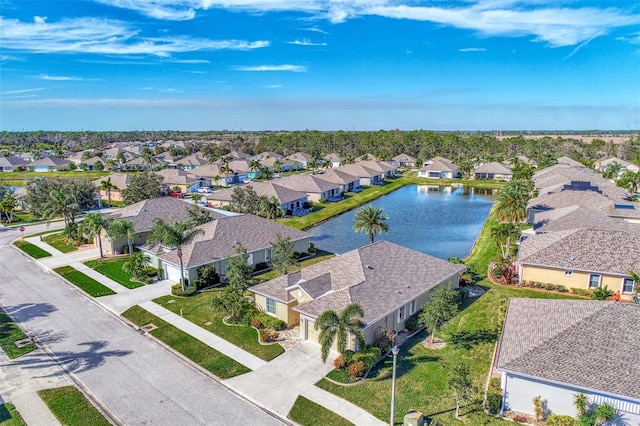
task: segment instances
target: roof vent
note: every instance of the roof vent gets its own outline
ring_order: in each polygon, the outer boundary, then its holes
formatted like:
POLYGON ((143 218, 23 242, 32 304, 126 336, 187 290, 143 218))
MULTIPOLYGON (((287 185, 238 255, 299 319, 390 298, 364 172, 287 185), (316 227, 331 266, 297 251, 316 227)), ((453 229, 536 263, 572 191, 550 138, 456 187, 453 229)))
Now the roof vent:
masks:
POLYGON ((366 268, 369 269, 373 270, 374 269, 373 266, 369 265, 366 265, 366 268))

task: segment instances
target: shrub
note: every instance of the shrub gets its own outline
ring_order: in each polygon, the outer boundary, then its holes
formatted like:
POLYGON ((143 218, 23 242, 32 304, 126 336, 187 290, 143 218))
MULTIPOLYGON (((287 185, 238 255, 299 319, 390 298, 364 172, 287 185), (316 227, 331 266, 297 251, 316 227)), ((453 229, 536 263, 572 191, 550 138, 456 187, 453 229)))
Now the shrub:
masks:
POLYGON ((259 318, 255 317, 254 316, 251 320, 251 326, 257 329, 259 329, 263 327, 263 325, 259 318))
POLYGON ((175 284, 177 285, 173 285, 171 289, 171 293, 176 296, 181 296, 185 297, 194 295, 197 291, 197 288, 194 286, 189 286, 185 287, 185 291, 183 293, 182 289, 181 284, 175 284))
POLYGON ((573 417, 566 415, 562 415, 552 414, 546 419, 547 426, 576 426, 577 422, 573 417))
POLYGON ((582 296, 586 296, 591 297, 593 293, 591 290, 579 288, 570 288, 570 292, 573 294, 579 295, 582 296))
POLYGON ((490 414, 494 415, 499 413, 501 409, 502 405, 502 396, 500 378, 495 377, 490 379, 489 388, 487 394, 487 408, 490 414))
POLYGON ((340 370, 345 367, 345 362, 343 356, 341 355, 334 359, 333 363, 336 370, 340 370))
POLYGON ((534 411, 537 422, 543 419, 544 411, 543 402, 541 396, 537 395, 539 396, 533 397, 534 411))
POLYGON ((355 353, 351 359, 351 363, 362 362, 364 363, 366 370, 368 370, 372 368, 378 359, 380 359, 381 350, 379 348, 371 346, 366 351, 362 352, 355 353))
POLYGON ((158 268, 157 269, 157 276, 159 280, 163 280, 164 278, 164 270, 160 267, 158 268))
POLYGON ((121 252, 123 254, 129 254, 129 246, 126 244, 122 247, 121 252))
POLYGON ((470 290, 465 287, 461 287, 456 289, 456 300, 458 304, 462 304, 469 296, 469 294, 470 290))
POLYGON ((346 364, 352 363, 351 362, 355 353, 354 351, 350 350, 345 350, 341 356, 344 358, 345 365, 346 364))
POLYGON ((145 284, 151 284, 153 282, 153 278, 149 276, 143 276, 138 279, 139 281, 144 283, 145 284))
POLYGON ((327 201, 327 199, 323 197, 322 196, 319 200, 320 203, 326 203, 327 201))
POLYGON ((276 331, 271 329, 265 328, 263 328, 258 330, 259 334, 259 337, 261 342, 266 343, 274 341, 279 337, 279 333, 276 331))
POLYGON ((551 284, 549 283, 544 285, 545 289, 550 290, 556 290, 556 286, 555 284, 551 284))
POLYGON ((197 268, 197 274, 199 278, 199 282, 198 289, 203 288, 215 285, 220 283, 220 277, 216 270, 215 266, 211 265, 205 265, 197 268))
POLYGON ((313 254, 317 253, 317 249, 314 244, 315 243, 310 243, 309 249, 309 253, 313 253, 313 254))
POLYGON ((151 278, 153 278, 157 276, 157 270, 155 267, 151 266, 147 266, 143 268, 142 273, 142 274, 147 276, 151 278))
POLYGON ((254 317, 262 324, 264 328, 267 328, 279 331, 286 329, 286 323, 283 321, 268 314, 261 312, 255 312, 257 313, 252 313, 251 317, 246 321, 252 321, 254 317))
POLYGON ((364 362, 362 361, 355 361, 351 363, 350 363, 348 367, 348 372, 349 376, 354 377, 362 377, 367 370, 364 362))
POLYGON ((512 418, 513 421, 519 423, 527 423, 528 421, 528 419, 526 415, 518 414, 516 416, 515 414, 512 418))
POLYGON ((259 263, 255 265, 254 270, 256 272, 268 269, 269 267, 267 263, 265 262, 259 262, 259 263))

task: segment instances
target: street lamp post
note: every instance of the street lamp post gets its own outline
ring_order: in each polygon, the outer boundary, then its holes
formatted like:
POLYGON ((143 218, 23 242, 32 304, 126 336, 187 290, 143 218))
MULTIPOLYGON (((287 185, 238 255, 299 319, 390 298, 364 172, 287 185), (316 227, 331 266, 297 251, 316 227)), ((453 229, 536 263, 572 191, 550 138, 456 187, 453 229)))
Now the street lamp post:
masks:
POLYGON ((399 349, 397 345, 395 345, 395 338, 394 340, 394 345, 392 349, 393 358, 392 379, 391 402, 390 426, 394 426, 395 422, 394 423, 395 411, 395 392, 396 370, 396 364, 397 356, 399 352, 399 349))

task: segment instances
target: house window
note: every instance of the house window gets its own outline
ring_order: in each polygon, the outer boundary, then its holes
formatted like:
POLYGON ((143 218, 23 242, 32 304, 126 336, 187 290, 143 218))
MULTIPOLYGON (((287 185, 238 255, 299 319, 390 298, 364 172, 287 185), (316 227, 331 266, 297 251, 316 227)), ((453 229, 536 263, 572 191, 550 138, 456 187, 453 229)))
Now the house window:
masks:
POLYGON ((271 298, 266 298, 266 312, 271 314, 276 315, 276 300, 271 298))
POLYGON ((599 287, 600 283, 601 275, 599 274, 590 274, 589 281, 589 288, 595 288, 599 287))
POLYGON ((416 311, 416 306, 417 302, 415 299, 410 302, 410 307, 409 311, 410 315, 414 314, 416 311))
POLYGON ((404 321, 406 316, 406 306, 402 306, 397 312, 398 322, 404 321))
POLYGON ((247 263, 248 265, 252 265, 254 264, 253 261, 253 253, 249 253, 247 256, 247 263))
POLYGON ((570 277, 573 276, 573 270, 571 269, 565 269, 564 272, 564 276, 570 277))
POLYGON ((634 281, 632 278, 626 277, 623 280, 623 292, 626 293, 632 293, 633 291, 634 281))
POLYGON ((265 255, 265 259, 267 262, 271 260, 272 256, 272 252, 271 249, 267 249, 265 255))

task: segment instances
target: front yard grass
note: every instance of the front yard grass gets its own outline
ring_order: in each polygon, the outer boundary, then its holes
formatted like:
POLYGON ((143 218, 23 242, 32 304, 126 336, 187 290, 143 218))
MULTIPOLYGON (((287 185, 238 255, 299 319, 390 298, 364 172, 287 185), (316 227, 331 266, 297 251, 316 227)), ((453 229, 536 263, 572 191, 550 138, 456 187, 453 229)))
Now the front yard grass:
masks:
POLYGON ((121 315, 126 318, 138 326, 142 326, 151 323, 158 327, 150 332, 150 334, 221 379, 226 379, 252 371, 250 369, 238 363, 231 358, 221 353, 152 314, 139 306, 133 306, 121 315))
POLYGON ((110 422, 90 403, 80 391, 73 386, 62 387, 38 391, 38 394, 61 424, 71 426, 82 426, 86 425, 99 426, 110 426, 110 422))
POLYGON ((19 348, 13 343, 16 341, 23 340, 27 337, 17 324, 15 324, 7 314, 0 309, 0 346, 10 359, 15 359, 36 349, 36 345, 32 343, 19 348))
POLYGON ((68 243, 64 241, 65 237, 63 233, 56 233, 42 237, 42 241, 43 241, 58 250, 63 253, 67 253, 79 250, 75 245, 68 243))
POLYGON ((22 418, 19 412, 16 410, 14 405, 10 403, 4 403, 0 405, 0 424, 3 426, 26 426, 26 424, 22 418))
POLYGON ((53 256, 49 252, 35 245, 24 240, 20 239, 15 241, 14 245, 27 254, 35 259, 53 256))
POLYGON ((93 297, 98 297, 116 294, 115 292, 92 278, 70 266, 62 266, 53 270, 57 273, 73 284, 93 297))
POLYGON ((221 289, 210 290, 192 297, 184 298, 178 298, 174 296, 163 296, 152 301, 179 315, 182 308, 184 318, 212 333, 250 353, 266 361, 270 361, 284 352, 283 347, 276 343, 268 345, 263 345, 258 342, 258 333, 253 327, 234 325, 226 325, 223 321, 225 313, 214 310, 211 306, 211 300, 218 295, 221 289), (175 302, 169 303, 170 299, 175 302), (208 321, 212 324, 207 325, 208 321))
POLYGON ((131 281, 132 276, 124 271, 122 268, 123 264, 129 259, 125 258, 103 259, 92 260, 84 262, 84 264, 129 289, 134 289, 145 285, 143 283, 131 281))
POLYGON ((344 418, 320 405, 301 396, 298 396, 288 416, 292 420, 301 425, 306 426, 322 426, 326 425, 337 426, 349 426, 354 424, 344 418))

